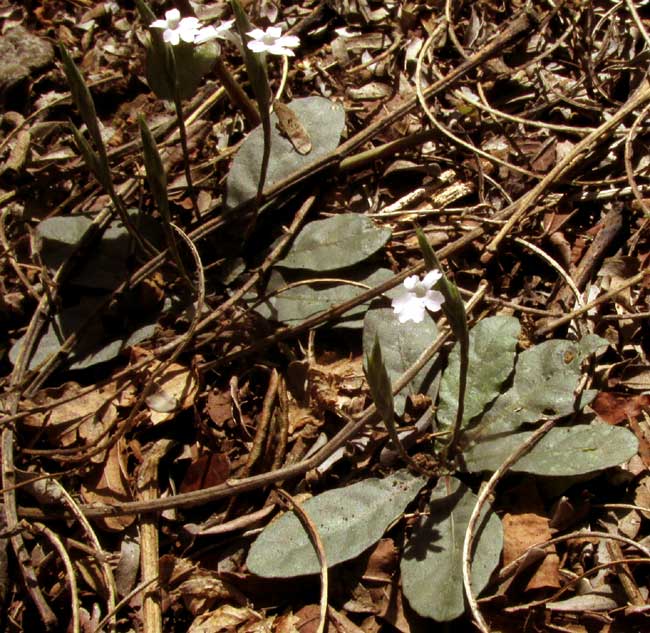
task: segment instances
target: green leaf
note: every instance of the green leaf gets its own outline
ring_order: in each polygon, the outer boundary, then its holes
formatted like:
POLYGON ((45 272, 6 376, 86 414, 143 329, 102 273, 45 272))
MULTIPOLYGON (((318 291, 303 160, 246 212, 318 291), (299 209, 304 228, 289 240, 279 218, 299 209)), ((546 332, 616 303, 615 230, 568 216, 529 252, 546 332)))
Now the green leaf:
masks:
MULTIPOLYGON (((438 334, 437 326, 432 318, 427 318, 415 327, 410 323, 400 323, 392 308, 373 306, 365 315, 363 330, 363 342, 364 358, 369 354, 376 336, 380 343, 385 366, 390 380, 394 383, 419 357, 421 353, 434 342, 438 334)), ((432 371, 435 359, 432 359, 404 389, 394 396, 395 413, 403 415, 407 396, 423 393, 435 398, 437 372, 432 371)))
POLYGON ((349 213, 334 216, 330 218, 311 222, 298 234, 289 253, 278 265, 285 268, 324 271, 336 270, 357 264, 374 254, 386 244, 391 235, 391 229, 378 227, 367 217, 361 214, 349 213))
POLYGON ((364 362, 367 378, 374 404, 379 414, 386 424, 394 426, 394 406, 391 381, 388 375, 382 356, 381 345, 376 334, 370 354, 364 354, 364 362))
MULTIPOLYGON (((426 479, 411 475, 405 469, 383 479, 369 478, 349 486, 327 491, 310 499, 303 504, 306 513, 314 523, 323 543, 327 561, 330 567, 356 557, 379 540, 391 523, 400 517, 406 507, 426 483, 426 479)), ((286 513, 276 521, 269 524, 252 545, 246 562, 250 571, 260 576, 275 578, 287 578, 319 573, 320 565, 312 544, 299 520, 291 513, 286 513)))
MULTIPOLYGON (((443 622, 453 620, 465 612, 464 592, 462 574, 462 552, 466 529, 477 498, 464 484, 452 477, 442 477, 431 494, 428 511, 423 513, 411 535, 401 562, 402 583, 403 591, 411 606, 418 614, 443 622)), ((472 561, 472 590, 478 594, 485 588, 493 571, 499 563, 503 542, 503 533, 501 523, 495 514, 485 505, 478 523, 478 529, 472 561)))
MULTIPOLYGON (((128 270, 127 263, 132 247, 132 238, 120 220, 113 220, 94 245, 84 256, 71 274, 68 283, 73 285, 96 289, 113 290, 127 278, 128 270)), ((62 264, 75 253, 84 236, 93 223, 91 217, 84 215, 51 217, 40 222, 36 228, 32 247, 53 275, 62 264)), ((139 232, 155 243, 160 243, 160 236, 155 223, 152 219, 140 217, 139 232)), ((135 209, 129 209, 129 216, 136 218, 139 212, 135 209)))
POLYGON ((606 340, 594 335, 588 335, 578 342, 563 340, 555 340, 547 341, 521 353, 518 358, 512 387, 498 398, 477 425, 478 433, 483 437, 513 432, 526 423, 534 423, 544 419, 554 419, 573 413, 575 406, 575 392, 580 376, 580 370, 583 360, 599 348, 608 344, 606 340))
MULTIPOLYGON (((263 317, 291 325, 295 325, 321 312, 350 299, 366 291, 363 287, 341 283, 319 283, 315 281, 311 284, 302 284, 291 288, 269 298, 254 309, 263 317)), ((364 268, 345 273, 344 279, 362 283, 372 288, 381 284, 392 278, 393 274, 388 269, 364 268)), ((266 295, 296 281, 295 276, 277 270, 273 270, 266 291, 266 295)), ((368 302, 350 309, 344 316, 346 320, 337 322, 344 327, 361 328, 362 324, 359 320, 365 313, 368 307, 368 302)), ((317 275, 308 279, 318 280, 317 275)))
MULTIPOLYGON (((117 334, 103 322, 97 310, 105 298, 83 298, 78 305, 64 310, 57 315, 39 341, 29 363, 29 370, 34 369, 47 359, 59 352, 65 339, 72 334, 79 334, 79 341, 69 357, 71 361, 67 366, 71 369, 83 369, 116 358, 123 350, 152 336, 155 330, 155 321, 129 325, 126 330, 117 334), (81 329, 90 318, 90 324, 82 331, 81 329)), ((9 353, 9 359, 13 364, 17 360, 23 341, 23 337, 14 344, 9 353)))
POLYGON ((162 47, 153 40, 158 34, 152 32, 157 30, 152 28, 151 38, 146 47, 146 71, 147 81, 152 91, 160 98, 170 101, 174 101, 174 83, 173 68, 176 68, 180 99, 184 100, 192 97, 206 74, 212 69, 219 54, 219 47, 217 43, 212 41, 197 46, 189 43, 180 43, 171 50, 171 46, 163 43, 162 47), (175 55, 173 61, 168 58, 171 54, 175 55))
MULTIPOLYGON (((627 429, 602 423, 566 427, 556 427, 550 430, 530 451, 510 468, 515 472, 523 472, 544 476, 571 476, 592 473, 624 463, 638 452, 638 441, 635 435, 627 429)), ((466 467, 470 472, 489 471, 496 470, 510 454, 511 454, 531 436, 531 431, 518 433, 484 440, 468 449, 464 454, 466 467)))
MULTIPOLYGON (((494 316, 482 320, 474 326, 469 334, 469 365, 463 422, 464 426, 469 420, 481 413, 499 394, 500 387, 512 371, 515 358, 515 350, 520 330, 519 322, 516 318, 507 316, 494 316)), ((440 400, 437 412, 437 418, 440 426, 450 426, 454 423, 458 400, 460 361, 460 344, 456 343, 450 354, 448 363, 440 384, 440 400)))
POLYGON ((98 119, 91 95, 83 78, 78 68, 63 45, 59 45, 64 69, 74 102, 82 118, 88 129, 88 132, 97 149, 104 147, 103 140, 101 136, 98 119))
POLYGON ((154 138, 146 123, 144 117, 140 114, 138 119, 143 147, 143 155, 147 180, 157 207, 164 221, 168 226, 171 221, 171 217, 169 209, 167 186, 167 178, 159 152, 154 138))
MULTIPOLYGON (((282 180, 297 170, 317 161, 332 151, 338 146, 345 122, 344 110, 342 106, 322 97, 313 96, 294 100, 288 104, 310 136, 313 148, 309 154, 303 155, 296 151, 289 140, 282 136, 276 125, 278 120, 275 113, 271 114, 271 144, 269 165, 266 177, 266 186, 272 185, 282 180)), ((233 160, 227 181, 226 209, 231 210, 250 200, 256 196, 264 147, 263 129, 261 125, 253 130, 243 142, 233 160)))
POLYGON ((110 190, 111 176, 106 163, 102 158, 100 154, 94 151, 89 143, 75 125, 71 123, 71 127, 75 142, 83 158, 85 163, 88 168, 105 190, 110 190))

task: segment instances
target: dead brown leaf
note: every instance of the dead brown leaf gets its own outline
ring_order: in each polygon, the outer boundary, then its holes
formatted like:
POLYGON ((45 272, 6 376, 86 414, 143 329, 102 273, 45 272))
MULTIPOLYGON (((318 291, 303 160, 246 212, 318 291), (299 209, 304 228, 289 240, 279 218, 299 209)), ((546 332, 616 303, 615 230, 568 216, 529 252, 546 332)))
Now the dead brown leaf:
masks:
MULTIPOLYGON (((124 439, 120 438, 109 450, 103 463, 93 469, 82 483, 81 492, 85 502, 91 504, 102 504, 113 505, 133 500, 128 477, 126 444, 124 439)), ((98 519, 96 520, 105 529, 109 531, 121 531, 133 523, 135 518, 132 514, 98 519)))
MULTIPOLYGON (((112 382, 85 393, 77 382, 67 382, 59 387, 41 390, 27 405, 45 408, 40 412, 28 415, 20 424, 33 433, 44 434, 53 448, 65 448, 73 446, 81 440, 92 446, 117 420, 118 413, 117 408, 124 402, 129 402, 133 392, 131 387, 112 382), (60 399, 65 401, 57 404, 60 399)), ((95 457, 94 461, 101 462, 104 456, 100 455, 95 457)))
POLYGON ((646 394, 635 395, 633 396, 623 393, 618 392, 599 392, 591 406, 601 418, 610 424, 615 425, 626 421, 628 417, 637 418, 643 410, 650 406, 650 396, 646 394))
MULTIPOLYGON (((535 545, 551 538, 552 534, 549 525, 549 518, 543 514, 543 507, 535 486, 531 483, 525 482, 515 491, 515 498, 513 510, 503 516, 502 521, 504 532, 504 546, 503 557, 504 566, 509 564, 535 545)), ((551 550, 544 558, 526 583, 525 590, 556 588, 560 587, 559 564, 559 557, 551 550)))
POLYGON ((219 633, 223 632, 232 633, 267 633, 271 630, 275 615, 267 618, 247 607, 236 607, 225 605, 216 610, 197 616, 188 630, 188 633, 219 633))

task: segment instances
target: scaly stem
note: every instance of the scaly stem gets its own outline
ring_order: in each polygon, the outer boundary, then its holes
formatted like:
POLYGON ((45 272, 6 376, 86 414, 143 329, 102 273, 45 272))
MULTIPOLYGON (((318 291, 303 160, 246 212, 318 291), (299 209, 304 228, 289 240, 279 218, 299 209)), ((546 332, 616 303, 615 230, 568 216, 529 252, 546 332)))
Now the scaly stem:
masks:
POLYGON ((186 130, 183 115, 181 102, 177 92, 175 92, 174 99, 174 104, 178 121, 180 138, 184 161, 184 167, 188 190, 191 199, 193 212, 196 220, 200 222, 200 214, 196 198, 196 193, 193 184, 190 167, 189 155, 186 130))
POLYGON ((459 338, 460 350, 460 362, 459 383, 457 411, 451 438, 446 450, 446 457, 452 460, 458 449, 458 443, 464 415, 465 396, 467 383, 467 377, 469 361, 469 338, 467 328, 462 336, 459 338))

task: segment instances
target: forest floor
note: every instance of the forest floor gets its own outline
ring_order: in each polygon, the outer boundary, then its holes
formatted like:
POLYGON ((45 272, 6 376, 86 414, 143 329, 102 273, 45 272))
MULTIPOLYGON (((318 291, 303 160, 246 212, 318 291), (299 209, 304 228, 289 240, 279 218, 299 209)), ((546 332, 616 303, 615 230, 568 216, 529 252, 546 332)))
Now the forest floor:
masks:
MULTIPOLYGON (((265 138, 251 62, 232 38, 202 45, 209 59, 201 69, 192 44, 179 44, 175 52, 187 145, 185 153, 173 101, 163 99, 150 30, 133 0, 0 0, 0 409, 2 413, 0 527, 0 629, 11 631, 271 632, 452 631, 609 633, 650 630, 650 365, 648 361, 650 302, 650 125, 650 8, 645 1, 585 1, 458 0, 240 0, 252 24, 301 38, 291 56, 265 56, 270 90, 276 106, 265 138), (400 299, 417 312, 430 288, 409 292, 403 281, 432 267, 420 235, 436 253, 448 281, 442 309, 401 324, 395 311, 400 299), (464 417, 454 436, 460 378, 457 352, 465 321, 472 334, 464 417), (75 63, 94 100, 96 120, 71 95, 62 46, 75 63), (141 139, 143 121, 151 131, 163 167, 156 166, 141 139), (268 172, 258 192, 261 157, 270 146, 268 172), (489 506, 491 519, 473 525, 471 515, 489 506), (471 568, 478 597, 462 592, 471 568), (488 424, 497 450, 485 449, 488 424), (467 315, 452 300, 457 287, 467 315)), ((174 7, 215 26, 234 17, 230 2, 150 2, 157 19, 174 7)))

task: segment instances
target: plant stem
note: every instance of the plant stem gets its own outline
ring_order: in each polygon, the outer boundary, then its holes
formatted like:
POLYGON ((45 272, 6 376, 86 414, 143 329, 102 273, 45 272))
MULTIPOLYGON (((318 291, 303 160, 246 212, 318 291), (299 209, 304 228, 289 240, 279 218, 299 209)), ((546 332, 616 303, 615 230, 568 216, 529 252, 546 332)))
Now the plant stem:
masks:
POLYGON ((456 417, 453 428, 451 439, 445 452, 446 459, 453 459, 458 449, 458 442, 463 421, 468 368, 469 362, 469 338, 467 329, 465 329, 464 335, 459 338, 460 352, 460 365, 459 380, 458 401, 456 417))
POLYGON ((172 47, 172 51, 173 85, 174 85, 173 98, 179 129, 180 138, 184 161, 184 168, 189 196, 191 200, 193 213, 197 222, 200 222, 200 214, 196 198, 196 193, 193 184, 191 173, 186 129, 183 114, 178 77, 178 69, 176 61, 176 57, 172 47))
POLYGON ((262 117, 263 136, 264 138, 263 151, 257 195, 258 206, 261 202, 261 201, 267 174, 270 156, 271 142, 271 129, 270 114, 268 110, 260 114, 262 117))
POLYGON ((183 115, 181 101, 176 90, 173 98, 178 122, 180 138, 184 161, 184 167, 188 190, 192 204, 192 209, 196 220, 200 222, 200 214, 196 198, 196 193, 193 184, 190 167, 186 130, 183 115))

